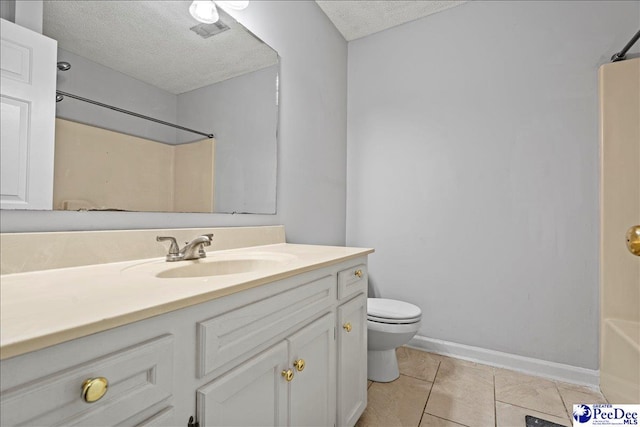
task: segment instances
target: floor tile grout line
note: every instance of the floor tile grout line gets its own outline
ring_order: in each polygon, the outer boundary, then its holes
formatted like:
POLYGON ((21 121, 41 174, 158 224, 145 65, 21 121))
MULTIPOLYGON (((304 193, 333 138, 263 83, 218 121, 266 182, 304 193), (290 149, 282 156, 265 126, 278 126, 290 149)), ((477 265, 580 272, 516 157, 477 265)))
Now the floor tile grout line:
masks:
POLYGON ((432 382, 427 395, 427 398, 423 407, 419 422, 417 427, 419 427, 421 423, 425 413, 427 404, 433 388, 434 383, 432 382))
MULTIPOLYGON (((401 372, 400 371, 400 376, 406 377, 418 380, 419 381, 431 383, 433 383, 433 381, 431 381, 420 378, 405 374, 401 372)), ((383 384, 389 384, 387 383, 380 383, 383 384)), ((392 380, 391 382, 393 382, 392 380)))
POLYGON ((586 386, 576 384, 566 383, 559 381, 554 381, 556 385, 561 396, 562 396, 562 390, 569 392, 585 394, 594 394, 598 396, 604 400, 608 402, 604 395, 598 386, 597 389, 586 386), (563 384, 567 384, 570 386, 563 386, 563 384))
MULTIPOLYGON (((558 418, 562 418, 562 416, 557 415, 546 412, 539 410, 526 407, 512 403, 499 400, 496 400, 496 404, 498 402, 512 406, 530 411, 536 412, 542 414, 558 418)), ((569 416, 569 421, 571 421, 571 419, 569 416)), ((566 412, 566 407, 565 409, 565 414, 566 412)))
MULTIPOLYGON (((427 400, 424 407, 422 417, 421 415, 420 424, 425 414, 426 414, 436 418, 450 422, 464 427, 468 427, 467 425, 445 418, 426 412, 426 409, 437 378, 440 368, 442 364, 442 361, 438 361, 438 366, 436 369, 436 373, 434 376, 427 400)), ((419 427, 420 423, 418 426, 419 427)))
MULTIPOLYGON (((459 367, 466 369, 471 369, 471 371, 476 371, 481 372, 485 370, 485 368, 489 368, 491 372, 492 380, 492 387, 495 387, 494 378, 495 370, 492 366, 479 364, 474 363, 473 365, 464 364, 459 367)), ((440 370, 442 367, 445 359, 451 360, 454 365, 458 359, 447 357, 440 361, 434 378, 431 395, 433 392, 433 390, 439 378, 441 382, 443 378, 438 375, 441 374, 440 370)), ((426 405, 424 413, 439 419, 445 420, 457 425, 468 427, 467 425, 462 423, 459 421, 439 416, 427 411, 426 405)), ((483 374, 478 378, 483 382, 487 379, 483 374)), ((494 423, 495 421, 495 407, 494 409, 494 423)), ((427 403, 428 406, 428 400, 427 403)))
POLYGON ((572 413, 569 413, 569 411, 567 407, 567 405, 558 385, 556 382, 554 382, 559 395, 564 407, 566 413, 568 417, 571 423, 572 413))
POLYGON ((440 367, 441 362, 439 361, 438 360, 438 365, 436 369, 436 373, 435 374, 432 383, 431 381, 431 386, 425 402, 419 422, 417 427, 419 427, 426 412, 426 408, 434 386, 438 371, 440 367))
POLYGON ((401 375, 412 378, 423 381, 428 382, 429 382, 433 383, 435 379, 435 375, 433 380, 430 380, 418 377, 413 375, 407 374, 401 372, 401 375))
POLYGON ((437 418, 441 420, 447 421, 463 427, 469 427, 468 425, 464 424, 454 421, 435 415, 426 412, 423 414, 429 415, 432 417, 437 418))

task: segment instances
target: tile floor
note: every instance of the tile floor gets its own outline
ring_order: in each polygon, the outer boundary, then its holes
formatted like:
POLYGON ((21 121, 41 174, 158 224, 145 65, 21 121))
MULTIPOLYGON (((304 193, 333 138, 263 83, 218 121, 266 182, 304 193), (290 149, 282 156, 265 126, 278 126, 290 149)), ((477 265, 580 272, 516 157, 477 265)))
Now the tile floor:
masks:
POLYGON ((444 427, 476 426, 525 427, 525 415, 530 415, 565 426, 572 426, 570 417, 573 403, 607 403, 598 391, 588 388, 527 375, 516 372, 442 356, 401 346, 397 351, 401 377, 392 383, 369 383, 367 408, 355 427, 379 426, 444 427))

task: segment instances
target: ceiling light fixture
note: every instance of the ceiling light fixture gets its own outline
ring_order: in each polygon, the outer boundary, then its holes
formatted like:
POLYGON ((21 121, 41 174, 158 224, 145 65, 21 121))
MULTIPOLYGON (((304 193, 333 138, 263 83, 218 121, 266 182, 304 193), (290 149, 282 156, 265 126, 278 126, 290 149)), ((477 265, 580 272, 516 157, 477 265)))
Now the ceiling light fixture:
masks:
POLYGON ((244 10, 248 5, 250 1, 227 1, 219 0, 221 1, 205 0, 194 0, 189 9, 189 11, 193 18, 200 22, 208 24, 213 24, 219 20, 219 14, 215 4, 221 7, 236 10, 244 10))
POLYGON ((248 0, 244 1, 219 0, 218 0, 216 1, 215 1, 219 6, 224 8, 226 6, 231 9, 236 10, 243 10, 248 7, 249 2, 248 0))
POLYGON ((213 1, 209 0, 194 0, 189 9, 190 14, 198 21, 203 23, 212 24, 219 20, 219 15, 216 6, 213 1))

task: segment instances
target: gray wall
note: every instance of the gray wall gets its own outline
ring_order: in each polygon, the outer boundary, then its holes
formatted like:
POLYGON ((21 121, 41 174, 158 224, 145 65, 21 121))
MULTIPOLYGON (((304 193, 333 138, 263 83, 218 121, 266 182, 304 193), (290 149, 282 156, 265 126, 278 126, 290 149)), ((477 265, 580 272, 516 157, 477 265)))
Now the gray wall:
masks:
POLYGON ((285 224, 288 241, 321 244, 345 244, 346 184, 346 141, 347 45, 343 38, 315 3, 310 1, 253 1, 245 11, 231 13, 235 18, 277 51, 281 57, 279 146, 278 150, 277 215, 178 214, 154 213, 75 212, 0 211, 0 231, 39 231, 105 229, 132 229, 285 224))
POLYGON ((349 43, 347 245, 376 247, 376 253, 370 257, 370 281, 378 296, 402 299, 421 306, 424 321, 418 335, 592 369, 598 368, 598 114, 597 69, 637 31, 640 14, 639 2, 545 2, 493 2, 476 1, 349 43))
MULTIPOLYGON (((249 73, 192 91, 178 95, 178 125, 196 129, 212 129, 215 133, 215 212, 237 212, 276 213, 276 191, 277 133, 278 109, 276 95, 276 83, 279 66, 275 65, 264 69, 249 73)), ((180 142, 193 141, 193 135, 179 130, 178 137, 180 142)))

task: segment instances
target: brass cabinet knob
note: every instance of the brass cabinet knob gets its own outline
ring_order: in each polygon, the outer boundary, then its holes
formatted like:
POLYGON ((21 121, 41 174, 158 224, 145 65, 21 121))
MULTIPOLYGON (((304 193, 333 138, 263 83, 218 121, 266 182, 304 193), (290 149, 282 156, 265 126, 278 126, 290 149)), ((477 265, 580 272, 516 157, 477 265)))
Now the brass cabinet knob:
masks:
POLYGON ((108 380, 103 377, 98 377, 85 380, 82 385, 82 398, 85 402, 90 403, 96 402, 102 398, 106 393, 108 389, 108 380))
POLYGON ((347 333, 351 332, 352 328, 352 326, 350 322, 346 322, 343 326, 343 328, 347 333))
POLYGON ((640 256, 640 225, 636 225, 629 228, 626 234, 626 244, 629 252, 636 256, 640 256))
POLYGON ((354 274, 359 278, 361 278, 363 275, 363 273, 361 269, 357 269, 359 270, 356 270, 354 274))
POLYGON ((303 359, 299 359, 295 361, 294 361, 293 365, 296 369, 299 372, 303 371, 305 367, 305 362, 303 359))
POLYGON ((286 370, 284 370, 282 371, 282 375, 286 380, 288 382, 292 381, 294 374, 292 370, 290 369, 286 370))

